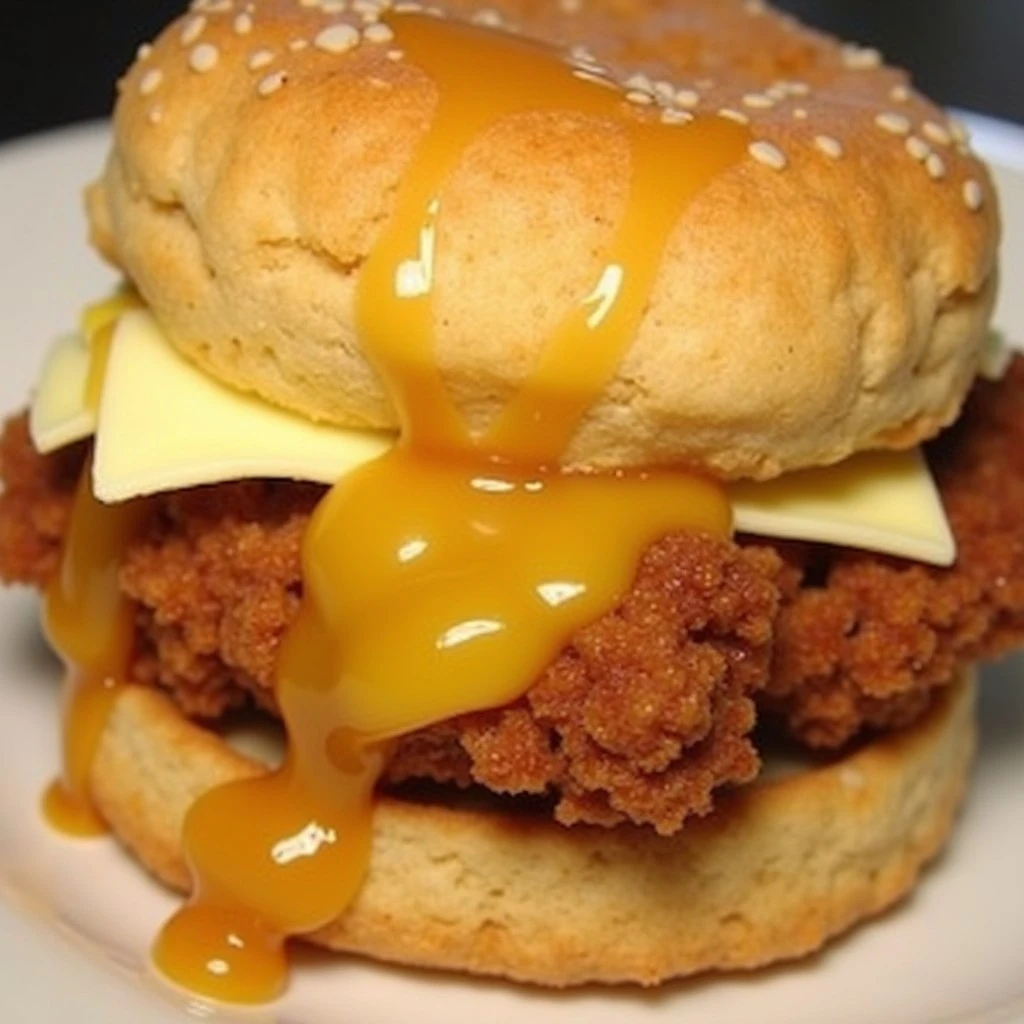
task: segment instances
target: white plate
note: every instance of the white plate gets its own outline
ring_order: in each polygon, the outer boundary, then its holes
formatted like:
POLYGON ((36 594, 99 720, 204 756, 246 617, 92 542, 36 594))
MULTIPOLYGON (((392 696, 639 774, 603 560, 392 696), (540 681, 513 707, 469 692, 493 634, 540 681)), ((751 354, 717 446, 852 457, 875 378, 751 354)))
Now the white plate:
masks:
MULTIPOLYGON (((576 1021, 653 1024, 670 1020, 804 1024, 1024 1021, 1024 686, 1024 660, 1017 659, 986 673, 982 710, 982 745, 973 791, 953 844, 908 903, 808 962, 755 975, 672 985, 653 995, 599 991, 554 995, 369 966, 315 955, 304 957, 291 992, 280 1008, 254 1018, 286 1024, 390 1024, 408 1020, 500 1024, 576 1021)), ((35 600, 27 593, 1 592, 0 597, 0 751, 0 887, 8 903, 0 903, 0 1018, 17 1023, 156 1024, 183 1020, 182 1012, 209 1019, 214 1011, 185 1004, 145 975, 146 944, 175 901, 151 883, 107 840, 73 844, 49 833, 35 814, 38 795, 56 766, 57 669, 37 638, 35 600)), ((113 280, 86 251, 78 199, 81 184, 100 167, 104 148, 103 128, 95 125, 0 149, 0 409, 15 409, 28 393, 45 342, 73 322, 79 307, 113 280)), ((1024 176, 999 173, 1008 230, 1000 324, 1024 338, 1024 176)), ((995 125, 1003 153, 1024 154, 1014 130, 995 125)))

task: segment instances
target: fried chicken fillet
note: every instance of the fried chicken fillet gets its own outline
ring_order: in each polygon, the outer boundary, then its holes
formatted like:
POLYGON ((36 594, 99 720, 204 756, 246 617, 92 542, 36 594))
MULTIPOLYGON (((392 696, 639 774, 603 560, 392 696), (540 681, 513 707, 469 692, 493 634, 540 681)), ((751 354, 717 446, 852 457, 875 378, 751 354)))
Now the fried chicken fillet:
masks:
MULTIPOLYGON (((870 731, 904 728, 923 716, 940 690, 971 662, 999 655, 1024 640, 1024 550, 1019 525, 1024 517, 1024 360, 1018 358, 1000 383, 978 381, 960 420, 927 449, 959 550, 956 565, 944 569, 849 549, 742 537, 733 542, 696 534, 668 536, 646 551, 632 587, 615 610, 575 634, 523 697, 508 707, 462 716, 402 738, 385 775, 389 782, 417 779, 480 785, 497 793, 554 795, 557 820, 610 825, 629 820, 672 834, 691 816, 708 814, 718 789, 755 778, 761 763, 753 731, 758 718, 782 721, 795 738, 812 748, 837 749, 870 731)), ((147 530, 127 551, 120 584, 137 608, 136 682, 165 689, 188 716, 208 722, 247 704, 275 712, 272 678, 278 647, 300 604, 300 540, 323 489, 305 484, 256 481, 212 486, 162 495, 156 500, 147 530)), ((84 447, 43 458, 32 449, 24 416, 8 422, 0 446, 0 578, 44 588, 55 569, 84 447)))

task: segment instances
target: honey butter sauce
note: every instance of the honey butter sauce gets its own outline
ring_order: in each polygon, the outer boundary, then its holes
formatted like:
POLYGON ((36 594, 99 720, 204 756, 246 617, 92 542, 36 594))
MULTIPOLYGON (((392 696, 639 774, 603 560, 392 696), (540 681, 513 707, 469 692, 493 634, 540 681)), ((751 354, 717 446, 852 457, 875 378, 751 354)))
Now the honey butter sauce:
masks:
MULTIPOLYGON (((304 542, 302 609, 282 645, 275 688, 290 740, 284 766, 269 775, 213 790, 198 800, 184 823, 184 850, 195 881, 192 900, 165 926, 153 955, 163 974, 196 993, 231 1002, 263 1002, 277 996, 287 980, 285 941, 322 928, 345 911, 363 883, 370 857, 372 795, 393 738, 432 722, 510 701, 521 694, 577 628, 611 609, 628 588, 643 550, 664 534, 686 528, 728 534, 732 515, 720 487, 682 472, 579 474, 559 472, 559 459, 586 411, 608 383, 637 332, 670 231, 692 198, 710 179, 742 158, 749 141, 745 128, 719 117, 666 125, 650 110, 627 103, 620 88, 575 74, 558 50, 502 32, 412 13, 387 18, 404 59, 429 75, 437 91, 437 108, 398 188, 393 211, 362 272, 357 298, 358 334, 399 411, 403 436, 393 451, 342 479, 317 509, 304 542), (596 278, 545 343, 529 377, 486 434, 473 437, 449 399, 435 361, 433 273, 445 181, 475 138, 504 116, 537 111, 571 112, 613 124, 629 140, 632 174, 628 203, 596 278)), ((105 587, 93 613, 112 637, 96 658, 53 631, 59 647, 88 673, 114 679, 123 665, 122 607, 105 587)), ((116 552, 134 523, 130 505, 123 522, 104 519, 83 486, 64 562, 76 566, 77 532, 99 531, 92 550, 116 552)), ((108 562, 97 556, 93 571, 106 580, 108 562)))
POLYGON ((45 597, 44 625, 49 640, 68 665, 64 699, 63 774, 45 793, 44 812, 50 824, 69 835, 85 837, 103 834, 107 829, 96 811, 89 794, 89 774, 119 688, 126 683, 134 635, 133 609, 118 585, 118 575, 126 543, 142 521, 147 503, 140 501, 111 506, 102 505, 92 496, 90 467, 87 462, 77 488, 60 568, 45 597))

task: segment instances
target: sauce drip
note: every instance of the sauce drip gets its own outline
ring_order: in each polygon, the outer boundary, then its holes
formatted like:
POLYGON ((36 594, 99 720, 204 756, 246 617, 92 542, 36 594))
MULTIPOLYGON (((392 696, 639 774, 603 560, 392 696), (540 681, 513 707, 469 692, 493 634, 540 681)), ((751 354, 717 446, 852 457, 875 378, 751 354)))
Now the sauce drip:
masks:
MULTIPOLYGON (((185 823, 184 846, 195 884, 192 900, 164 928, 154 950, 155 963, 169 978, 198 993, 228 1002, 267 1002, 287 982, 286 939, 317 930, 342 914, 357 894, 370 860, 373 791, 393 739, 422 725, 517 698, 577 628, 606 612, 627 589, 642 551, 662 535, 682 528, 728 533, 732 521, 726 498, 714 484, 680 472, 588 475, 559 472, 559 459, 582 418, 613 374, 637 330, 671 229, 691 199, 712 177, 741 158, 748 140, 743 128, 715 117, 683 126, 661 124, 656 113, 629 105, 618 88, 581 80, 554 48, 483 28, 411 14, 389 19, 405 59, 427 72, 437 89, 437 109, 398 190, 394 210, 363 270, 356 304, 359 336, 399 411, 403 438, 392 452, 343 479, 317 509, 303 546, 304 597, 298 618, 282 645, 276 691, 291 743, 284 765, 269 775, 216 789, 197 800, 185 823), (484 436, 472 436, 448 396, 435 361, 432 300, 436 237, 445 181, 473 140, 503 116, 540 111, 569 111, 615 125, 628 138, 633 166, 629 200, 599 275, 546 342, 531 375, 484 436)), ((89 682, 74 693, 106 693, 130 641, 130 623, 116 598, 115 557, 135 512, 98 509, 83 484, 65 559, 67 573, 84 564, 85 545, 101 600, 83 600, 81 580, 63 591, 51 616, 54 641, 89 682), (66 606, 92 624, 81 632, 62 617, 66 606), (99 652, 74 646, 96 628, 99 652)), ((76 710, 73 732, 89 741, 68 762, 88 765, 91 715, 76 710)), ((67 791, 84 796, 83 782, 70 770, 67 791)))
POLYGON ((123 597, 118 584, 118 574, 126 543, 139 526, 147 504, 141 501, 112 506, 102 505, 92 496, 91 463, 87 461, 78 484, 59 570, 45 597, 44 625, 49 640, 68 665, 64 699, 63 774, 45 793, 43 806, 46 819, 58 830, 73 836, 88 837, 104 834, 107 828, 94 808, 89 792, 89 775, 102 734, 120 687, 126 682, 134 634, 134 620, 130 603, 123 597))
POLYGON ((448 20, 413 16, 392 19, 397 46, 432 79, 439 95, 433 121, 402 181, 392 217, 364 267, 357 302, 359 334, 399 411, 404 441, 424 450, 459 451, 471 446, 484 454, 530 465, 556 465, 580 420, 616 370, 648 302, 669 232, 693 196, 716 175, 740 159, 749 139, 744 127, 714 116, 682 126, 661 124, 655 112, 628 103, 620 90, 576 77, 558 50, 527 39, 448 20), (472 441, 445 392, 434 357, 432 297, 437 221, 442 212, 443 182, 478 136, 504 116, 547 111, 575 113, 618 125, 629 138, 632 160, 630 200, 607 257, 588 294, 570 311, 543 348, 538 365, 487 436, 472 441))

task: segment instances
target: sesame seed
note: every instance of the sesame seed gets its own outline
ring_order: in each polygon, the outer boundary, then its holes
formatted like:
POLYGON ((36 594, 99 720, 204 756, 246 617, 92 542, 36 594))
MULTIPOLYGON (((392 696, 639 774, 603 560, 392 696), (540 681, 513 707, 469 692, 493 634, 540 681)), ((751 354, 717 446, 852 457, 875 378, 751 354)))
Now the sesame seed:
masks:
POLYGON ((676 91, 673 100, 676 106, 687 108, 695 108, 700 103, 700 94, 695 90, 683 88, 676 91))
POLYGON ((181 42, 183 46, 188 47, 195 43, 204 32, 208 24, 206 16, 198 15, 188 20, 182 30, 180 37, 181 42))
POLYGON ((742 97, 743 104, 749 107, 757 109, 768 109, 774 106, 775 102, 768 96, 760 93, 749 93, 742 97))
POLYGON ((310 45, 307 39, 298 38, 293 40, 289 44, 289 50, 292 52, 301 52, 307 49, 310 45))
POLYGON ((815 144, 820 151, 831 158, 838 159, 842 157, 844 152, 843 147, 839 140, 827 135, 817 135, 814 140, 815 144))
POLYGON ((139 89, 141 95, 146 96, 152 95, 160 86, 163 81, 163 72, 158 69, 151 69, 144 74, 140 80, 139 89))
POLYGON ((948 128, 953 139, 962 146, 968 146, 970 139, 969 132, 963 123, 954 118, 949 118, 948 123, 948 128))
POLYGON ((329 27, 320 32, 313 43, 316 47, 326 52, 339 54, 347 51, 358 45, 360 38, 359 32, 352 26, 345 24, 338 24, 329 27))
POLYGON ((163 116, 163 112, 161 106, 155 106, 149 110, 147 117, 150 124, 155 125, 161 122, 163 116))
POLYGON ((233 28, 236 34, 241 35, 246 35, 252 32, 253 26, 253 19, 251 15, 247 13, 242 13, 236 17, 233 24, 233 28))
POLYGON ((946 171, 946 167, 945 163, 940 155, 933 152, 926 158, 925 165, 927 171, 930 177, 934 180, 940 180, 945 177, 946 171))
POLYGON ((390 27, 383 23, 377 23, 367 27, 363 31, 363 38, 371 43, 380 44, 391 42, 394 38, 394 34, 390 27))
POLYGON ((476 12, 472 18, 472 22, 487 27, 498 28, 502 27, 504 20, 499 12, 491 8, 485 8, 476 12))
POLYGON ((191 52, 189 60, 189 65, 194 72, 201 73, 210 72, 218 63, 220 54, 217 47, 208 43, 203 43, 195 47, 191 52))
POLYGON ((946 128, 939 124, 933 121, 926 121, 922 126, 922 133, 931 141, 944 146, 949 146, 953 141, 952 136, 946 128))
POLYGON ((322 0, 299 0, 299 5, 303 7, 319 7, 322 0))
POLYGON ((347 0, 325 0, 320 5, 320 10, 324 13, 330 15, 344 13, 348 8, 347 0))
POLYGON ((779 83, 790 95, 797 96, 806 96, 810 94, 812 90, 809 84, 799 80, 794 81, 790 81, 779 83))
POLYGON ((433 5, 424 7, 424 13, 432 17, 443 19, 447 17, 445 10, 439 6, 433 5))
POLYGON ((882 62, 880 53, 873 48, 861 47, 855 44, 846 44, 841 51, 841 58, 845 67, 852 70, 865 70, 878 67, 882 62))
POLYGON ((258 71, 270 65, 274 59, 274 53, 268 49, 261 49, 252 53, 249 57, 247 63, 248 68, 253 71, 258 71))
POLYGON ((660 80, 653 83, 653 90, 656 97, 664 104, 673 103, 676 89, 673 84, 665 80, 660 80))
POLYGON ((626 79, 624 84, 626 88, 643 91, 649 93, 653 92, 653 86, 651 80, 647 75, 640 73, 635 73, 626 79))
POLYGON ((233 5, 231 0, 197 0, 192 6, 194 10, 200 10, 212 13, 223 13, 231 10, 233 5))
POLYGON ((582 8, 582 0, 559 0, 559 7, 562 12, 568 14, 574 14, 579 12, 582 8))
POLYGON ((718 116, 735 122, 744 125, 748 125, 751 119, 745 114, 739 111, 729 108, 722 108, 717 111, 718 116))
POLYGON ((570 57, 574 60, 581 62, 595 64, 597 60, 594 54, 585 46, 578 44, 570 47, 569 52, 570 57))
POLYGON ((889 95, 890 99, 897 103, 904 103, 908 101, 910 97, 910 90, 905 86, 900 84, 895 86, 890 90, 889 95))
POLYGON ((398 13, 419 13, 423 8, 422 4, 413 0, 402 0, 402 2, 396 3, 394 9, 398 13))
POLYGON ((140 61, 145 61, 153 54, 153 46, 149 43, 144 43, 137 49, 137 59, 140 61))
POLYGON ((911 123, 904 115, 889 111, 885 111, 877 115, 875 119, 875 124, 880 128, 893 134, 904 135, 910 131, 911 123))
POLYGON ((916 160, 922 162, 926 160, 931 154, 931 148, 925 141, 918 137, 911 135, 905 141, 905 147, 908 153, 916 160))
POLYGON ((808 112, 805 108, 794 108, 792 112, 792 116, 796 119, 801 120, 805 120, 809 117, 808 112))
POLYGON ((744 7, 744 11, 751 16, 759 16, 764 14, 766 8, 763 0, 745 0, 744 7))
POLYGON ((771 142, 760 140, 752 143, 748 146, 748 151, 752 157, 760 163, 775 170, 783 170, 787 165, 787 159, 783 151, 771 142))
POLYGON ((984 192, 979 182, 973 179, 969 179, 964 182, 962 189, 962 193, 963 199, 968 209, 974 212, 980 210, 984 202, 984 192))
POLYGON ((616 89, 617 85, 604 74, 598 73, 582 68, 575 68, 572 72, 573 76, 579 80, 593 84, 601 85, 606 87, 616 89))
POLYGON ((261 79, 257 88, 258 94, 265 97, 271 95, 280 89, 287 82, 287 76, 285 72, 281 71, 277 71, 261 79))
POLYGON ((694 120, 693 116, 685 111, 668 108, 664 108, 660 114, 660 119, 662 123, 676 125, 686 124, 694 120))
POLYGON ((610 77, 609 69, 599 63, 595 63, 578 61, 579 62, 570 62, 570 66, 582 71, 605 77, 610 77))
POLYGON ((392 61, 397 62, 401 61, 404 56, 404 51, 397 49, 392 49, 387 52, 387 58, 392 61))
POLYGON ((653 98, 651 94, 638 89, 634 89, 626 92, 625 96, 626 100, 632 103, 640 105, 649 105, 653 103, 653 98))

